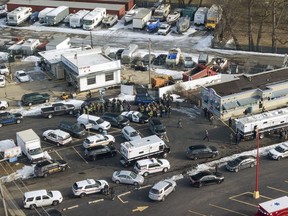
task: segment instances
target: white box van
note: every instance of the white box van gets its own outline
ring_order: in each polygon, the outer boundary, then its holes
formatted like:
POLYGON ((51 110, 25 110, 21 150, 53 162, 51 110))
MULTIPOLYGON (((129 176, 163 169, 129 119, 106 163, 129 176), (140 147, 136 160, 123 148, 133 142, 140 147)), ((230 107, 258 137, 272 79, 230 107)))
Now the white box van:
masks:
POLYGON ((89 128, 97 130, 101 133, 104 131, 102 130, 109 130, 111 128, 111 124, 109 122, 105 121, 101 118, 96 116, 84 114, 81 114, 77 119, 77 123, 82 127, 86 129, 90 129, 89 128))
POLYGON ((24 192, 23 202, 24 208, 28 208, 33 209, 37 207, 53 205, 54 206, 62 202, 63 201, 63 197, 60 191, 53 191, 41 190, 38 190, 34 191, 24 192))

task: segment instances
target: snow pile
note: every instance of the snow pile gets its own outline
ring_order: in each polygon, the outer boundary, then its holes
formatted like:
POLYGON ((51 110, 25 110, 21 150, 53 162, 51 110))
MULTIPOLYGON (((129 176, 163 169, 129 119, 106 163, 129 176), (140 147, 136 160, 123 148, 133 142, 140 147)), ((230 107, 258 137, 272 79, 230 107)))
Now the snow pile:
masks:
POLYGON ((8 60, 8 56, 9 54, 5 52, 0 52, 0 61, 7 61, 8 60))
POLYGON ((36 165, 29 166, 25 165, 22 169, 16 171, 17 174, 22 180, 34 177, 34 166, 36 165))
POLYGON ((37 62, 41 60, 39 57, 35 56, 29 56, 25 58, 21 61, 28 61, 37 62))

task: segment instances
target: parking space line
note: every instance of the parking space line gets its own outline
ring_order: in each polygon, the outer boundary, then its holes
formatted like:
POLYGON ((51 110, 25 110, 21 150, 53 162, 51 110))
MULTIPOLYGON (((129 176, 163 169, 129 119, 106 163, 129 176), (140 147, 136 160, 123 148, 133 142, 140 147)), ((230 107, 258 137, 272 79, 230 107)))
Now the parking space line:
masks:
POLYGON ((75 206, 68 207, 63 209, 62 211, 71 210, 71 209, 79 207, 79 205, 73 205, 75 206))
POLYGON ((188 210, 188 212, 198 215, 203 216, 208 216, 204 214, 203 214, 190 210, 188 210))
POLYGON ((267 188, 281 192, 288 194, 288 191, 287 191, 280 189, 275 188, 270 186, 267 186, 267 188))
POLYGON ((288 183, 288 181, 283 181, 287 183, 288 183))
POLYGON ((122 203, 126 203, 129 201, 123 201, 120 197, 124 196, 131 193, 131 191, 128 191, 128 192, 118 195, 117 197, 122 203))
MULTIPOLYGON (((64 160, 62 156, 56 151, 54 151, 60 158, 60 159, 64 160)), ((71 168, 68 164, 68 168, 70 169, 71 168)))
POLYGON ((140 186, 139 190, 142 189, 144 189, 153 185, 146 185, 141 187, 140 186))
POLYGON ((89 201, 88 204, 98 203, 99 202, 104 201, 104 199, 99 199, 97 200, 89 201))
POLYGON ((76 150, 74 146, 72 147, 75 151, 80 157, 81 158, 83 159, 86 164, 88 164, 88 162, 84 159, 86 158, 83 158, 81 154, 76 150))
MULTIPOLYGON (((242 196, 246 194, 251 194, 251 198, 253 194, 251 193, 253 192, 244 192, 244 193, 229 197, 229 199, 240 203, 254 207, 257 207, 257 205, 252 204, 241 200, 235 199, 238 197, 242 196)), ((263 196, 261 195, 261 197, 265 197, 263 196)))
POLYGON ((238 215, 246 216, 250 216, 239 212, 233 211, 235 210, 228 209, 224 207, 218 206, 213 204, 209 204, 210 206, 220 209, 230 212, 234 213, 238 215))

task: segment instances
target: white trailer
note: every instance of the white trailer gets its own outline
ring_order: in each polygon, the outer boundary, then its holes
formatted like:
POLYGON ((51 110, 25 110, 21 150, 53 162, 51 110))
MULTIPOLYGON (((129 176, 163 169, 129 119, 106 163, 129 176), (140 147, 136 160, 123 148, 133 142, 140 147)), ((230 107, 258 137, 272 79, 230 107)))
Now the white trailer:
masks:
POLYGON ((194 25, 205 25, 207 18, 207 14, 209 9, 206 7, 199 7, 197 11, 195 12, 194 17, 194 25))
POLYGON ((169 152, 170 152, 170 147, 166 145, 164 141, 156 135, 152 135, 152 136, 145 137, 137 140, 126 142, 120 144, 120 153, 122 157, 120 161, 122 165, 126 167, 137 160, 157 155, 161 155, 161 157, 166 157, 169 152))
POLYGON ((133 28, 138 29, 143 29, 146 25, 147 22, 151 19, 152 15, 152 11, 149 9, 145 8, 141 8, 135 16, 134 15, 133 22, 133 28))
POLYGON ((207 20, 205 25, 206 29, 212 30, 216 28, 216 26, 219 22, 222 16, 222 8, 218 5, 213 4, 209 9, 207 13, 207 20))
POLYGON ((279 109, 265 112, 258 114, 248 116, 241 118, 235 119, 236 132, 240 134, 241 138, 247 140, 251 139, 255 139, 256 137, 257 132, 259 132, 260 138, 263 138, 266 133, 269 134, 279 130, 288 126, 288 108, 283 108, 279 109))
POLYGON ((38 16, 39 22, 40 23, 45 23, 45 20, 46 14, 50 12, 56 8, 52 8, 48 7, 46 8, 45 8, 39 12, 38 16))
POLYGON ((16 135, 17 145, 20 146, 23 153, 23 154, 27 156, 28 158, 32 163, 40 160, 44 159, 44 154, 41 147, 41 143, 40 138, 32 129, 27 129, 29 130, 19 131, 21 132, 16 132, 16 135))
POLYGON ((91 30, 93 29, 100 24, 102 20, 106 15, 106 8, 95 8, 95 9, 87 14, 83 19, 83 29, 86 30, 91 30))
POLYGON ((153 15, 154 19, 159 19, 161 21, 165 21, 166 19, 166 18, 170 12, 171 8, 171 5, 169 4, 160 4, 155 10, 153 15))
POLYGON ((32 13, 32 8, 30 7, 19 7, 14 10, 8 13, 7 16, 7 25, 11 25, 16 26, 21 24, 27 20, 28 19, 29 19, 32 13))
POLYGON ((69 7, 65 6, 59 6, 50 12, 46 14, 45 21, 46 19, 46 24, 50 26, 56 25, 58 24, 65 19, 66 15, 67 17, 69 13, 69 7))
POLYGON ((83 18, 91 11, 87 10, 80 10, 74 14, 71 15, 69 19, 69 24, 71 28, 75 28, 79 27, 78 28, 82 27, 83 23, 83 18))
POLYGON ((136 44, 131 44, 125 49, 124 50, 121 55, 121 63, 125 64, 129 64, 131 62, 133 55, 138 49, 138 45, 136 44))

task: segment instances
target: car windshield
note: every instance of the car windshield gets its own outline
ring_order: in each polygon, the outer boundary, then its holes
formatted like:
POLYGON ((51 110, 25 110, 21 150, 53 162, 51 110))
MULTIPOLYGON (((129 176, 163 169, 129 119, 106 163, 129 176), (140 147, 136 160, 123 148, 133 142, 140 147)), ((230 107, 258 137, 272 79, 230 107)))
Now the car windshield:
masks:
POLYGON ((131 132, 130 136, 133 137, 138 136, 138 134, 135 130, 134 132, 131 132))
POLYGON ((27 76, 25 73, 19 73, 19 75, 20 77, 27 76))
POLYGON ((85 139, 84 142, 89 144, 93 142, 92 141, 88 139, 85 139))
POLYGON ((281 146, 278 146, 274 149, 277 151, 281 153, 285 151, 284 150, 281 146))
POLYGON ((240 158, 236 158, 233 162, 236 164, 240 164, 242 161, 242 159, 240 158))
POLYGON ((130 178, 131 176, 134 180, 137 176, 137 174, 133 172, 131 172, 130 174, 130 178))
POLYGON ((47 196, 52 197, 53 197, 53 195, 51 191, 48 191, 47 194, 47 196))
POLYGON ((36 148, 38 149, 29 149, 28 152, 30 155, 36 155, 42 153, 42 149, 40 148, 36 148))
POLYGON ((105 121, 101 118, 100 118, 96 121, 97 124, 101 124, 105 121))
POLYGON ((125 120, 123 119, 125 118, 121 115, 120 115, 115 118, 119 121, 125 120))
POLYGON ((101 182, 97 180, 96 179, 95 184, 97 187, 101 186, 101 182))
POLYGON ((154 194, 160 194, 160 191, 155 189, 151 188, 150 192, 154 194))

